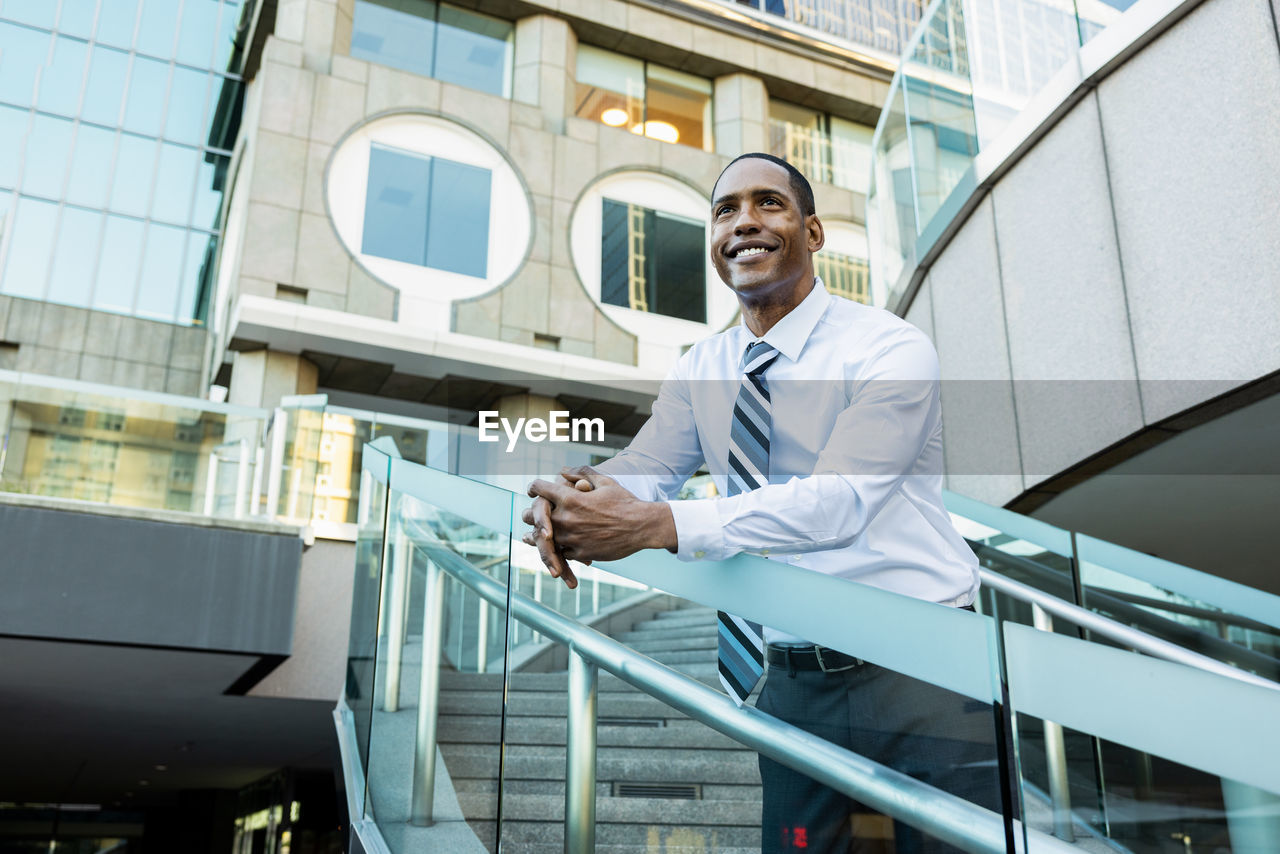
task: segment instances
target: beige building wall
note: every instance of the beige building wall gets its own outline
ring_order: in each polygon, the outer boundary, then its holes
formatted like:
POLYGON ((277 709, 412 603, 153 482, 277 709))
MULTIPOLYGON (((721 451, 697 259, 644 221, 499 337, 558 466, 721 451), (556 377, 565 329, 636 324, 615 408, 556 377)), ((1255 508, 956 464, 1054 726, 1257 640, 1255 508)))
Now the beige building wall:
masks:
MULTIPOLYGON (((748 36, 616 0, 551 4, 485 5, 485 11, 515 20, 512 98, 499 97, 349 57, 353 0, 281 0, 257 75, 249 87, 236 171, 220 299, 229 318, 239 297, 256 296, 387 320, 397 319, 398 292, 372 276, 340 242, 326 206, 325 170, 337 144, 352 130, 375 117, 404 110, 445 117, 474 131, 507 156, 532 201, 533 234, 527 257, 513 275, 486 294, 453 303, 448 328, 455 332, 631 365, 637 363, 637 337, 614 324, 587 293, 570 257, 569 221, 579 195, 598 178, 624 168, 665 174, 707 194, 719 172, 737 153, 768 148, 768 97, 780 97, 872 124, 887 90, 888 75, 748 36), (572 115, 577 46, 586 42, 708 78, 714 84, 714 152, 660 142, 572 115)), ((819 216, 863 224, 865 200, 860 194, 825 184, 815 184, 819 216)))

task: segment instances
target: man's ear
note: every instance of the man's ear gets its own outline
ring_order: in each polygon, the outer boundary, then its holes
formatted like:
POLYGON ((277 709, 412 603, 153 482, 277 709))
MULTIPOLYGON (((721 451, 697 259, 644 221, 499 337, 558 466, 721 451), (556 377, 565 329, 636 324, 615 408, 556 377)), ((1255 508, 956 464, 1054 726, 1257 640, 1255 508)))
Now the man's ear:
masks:
POLYGON ((808 241, 807 246, 810 253, 815 253, 822 249, 825 244, 825 235, 823 226, 816 214, 807 215, 805 223, 808 236, 808 241))

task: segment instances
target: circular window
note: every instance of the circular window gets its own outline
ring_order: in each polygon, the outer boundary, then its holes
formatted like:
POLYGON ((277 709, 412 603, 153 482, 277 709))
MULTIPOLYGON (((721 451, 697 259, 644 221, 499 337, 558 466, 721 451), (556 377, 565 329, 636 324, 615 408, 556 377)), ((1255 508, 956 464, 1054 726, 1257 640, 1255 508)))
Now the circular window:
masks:
POLYGON ((570 226, 571 251, 575 268, 589 294, 613 321, 639 338, 642 364, 648 349, 656 359, 669 359, 670 353, 728 325, 738 308, 734 293, 720 282, 709 263, 707 228, 710 200, 678 180, 654 173, 628 170, 599 179, 582 194, 573 213, 570 226))
POLYGON ((326 201, 335 229, 347 249, 370 273, 400 291, 399 314, 401 322, 448 329, 450 302, 491 291, 514 274, 527 254, 532 236, 531 202, 517 173, 504 156, 478 134, 452 121, 423 114, 405 113, 378 118, 353 130, 335 149, 326 174, 326 201))

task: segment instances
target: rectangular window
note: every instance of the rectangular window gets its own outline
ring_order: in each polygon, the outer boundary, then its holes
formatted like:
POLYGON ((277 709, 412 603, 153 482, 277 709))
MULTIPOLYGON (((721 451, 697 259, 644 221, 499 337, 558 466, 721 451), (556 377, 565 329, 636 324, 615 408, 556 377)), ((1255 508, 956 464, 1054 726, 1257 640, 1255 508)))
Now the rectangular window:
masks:
POLYGON ((362 253, 481 278, 487 275, 491 174, 487 169, 374 145, 371 149, 362 245, 362 253))
POLYGON ((602 211, 601 278, 601 299, 604 303, 701 323, 706 323, 705 229, 704 224, 634 205, 604 198, 602 211))
POLYGON ((869 263, 864 259, 823 250, 813 257, 815 274, 821 278, 831 293, 865 304, 870 304, 870 286, 869 263))
POLYGON ((869 190, 871 142, 874 132, 873 128, 807 108, 771 99, 770 104, 770 152, 794 165, 813 182, 828 183, 864 194, 869 190))
POLYGON ((514 26, 508 21, 429 0, 356 0, 350 54, 355 57, 504 97, 510 97, 514 26))
POLYGON ((711 120, 712 84, 709 80, 587 45, 578 45, 576 71, 575 115, 664 141, 712 150, 711 120))

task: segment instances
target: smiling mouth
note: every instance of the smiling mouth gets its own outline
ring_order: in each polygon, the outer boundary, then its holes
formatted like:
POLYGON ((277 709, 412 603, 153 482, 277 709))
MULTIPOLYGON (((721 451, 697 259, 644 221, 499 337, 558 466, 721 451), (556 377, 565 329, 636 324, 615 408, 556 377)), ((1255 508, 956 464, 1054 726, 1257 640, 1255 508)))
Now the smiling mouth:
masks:
POLYGON ((752 247, 750 248, 742 249, 732 253, 731 257, 737 259, 751 257, 765 254, 774 250, 763 247, 752 247))

